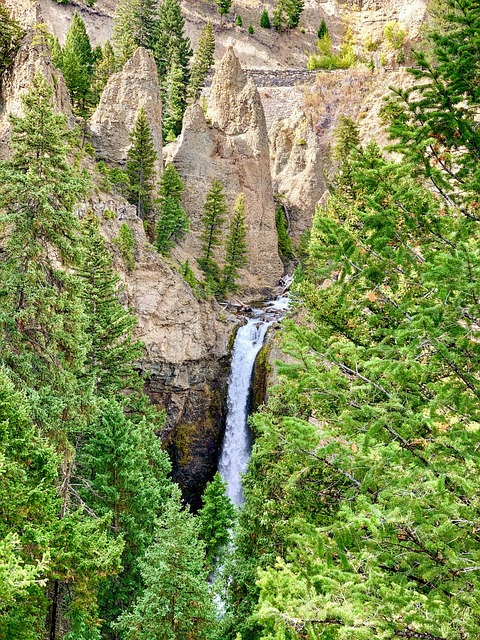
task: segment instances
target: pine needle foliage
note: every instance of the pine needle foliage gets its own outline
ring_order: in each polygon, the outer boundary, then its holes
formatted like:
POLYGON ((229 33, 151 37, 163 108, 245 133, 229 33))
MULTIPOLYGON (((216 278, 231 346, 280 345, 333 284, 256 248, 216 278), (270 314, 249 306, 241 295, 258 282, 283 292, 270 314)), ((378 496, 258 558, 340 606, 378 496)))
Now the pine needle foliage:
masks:
POLYGON ((81 17, 75 11, 66 37, 65 44, 62 50, 61 57, 57 60, 57 64, 61 62, 60 66, 73 103, 82 115, 91 99, 91 93, 90 91, 93 73, 94 57, 89 37, 86 31, 85 24, 81 17))
POLYGON ((7 10, 4 6, 0 6, 0 77, 4 71, 11 63, 20 44, 21 39, 23 36, 23 31, 18 23, 11 18, 7 10))
POLYGON ((198 511, 199 533, 199 538, 205 542, 206 550, 206 564, 207 568, 211 569, 217 560, 221 561, 222 556, 225 552, 230 541, 230 530, 233 525, 235 517, 234 507, 226 492, 226 484, 222 479, 219 473, 217 472, 211 482, 208 483, 203 495, 203 507, 198 511))
POLYGON ((202 31, 199 38, 198 47, 193 57, 190 78, 190 83, 188 89, 188 96, 191 101, 196 101, 199 97, 209 71, 212 67, 214 62, 215 42, 215 36, 212 23, 208 21, 202 31))
POLYGON ((114 17, 113 32, 113 45, 119 60, 120 66, 123 66, 134 53, 138 47, 143 47, 149 49, 154 49, 156 34, 158 5, 157 0, 120 0, 117 4, 114 17))

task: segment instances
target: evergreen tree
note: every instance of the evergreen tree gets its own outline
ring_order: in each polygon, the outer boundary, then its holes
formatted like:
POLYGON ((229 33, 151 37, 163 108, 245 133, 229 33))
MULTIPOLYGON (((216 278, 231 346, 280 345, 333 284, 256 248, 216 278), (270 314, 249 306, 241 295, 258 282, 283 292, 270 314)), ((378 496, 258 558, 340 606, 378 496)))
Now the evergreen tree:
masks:
POLYGON ((23 31, 18 23, 11 19, 7 10, 4 6, 0 6, 0 76, 2 75, 4 70, 10 65, 20 44, 20 41, 23 36, 23 31))
POLYGON ((178 0, 163 0, 158 12, 158 20, 156 26, 156 37, 155 41, 154 54, 161 82, 163 83, 172 64, 172 60, 176 58, 182 69, 184 86, 186 90, 189 79, 189 63, 193 53, 189 39, 185 35, 185 23, 178 0))
POLYGON ((270 18, 267 10, 265 8, 262 12, 260 20, 260 25, 262 28, 269 29, 271 28, 270 18))
POLYGON ((273 15, 272 23, 277 31, 282 31, 287 28, 294 28, 298 26, 299 20, 304 7, 304 3, 303 0, 277 0, 273 15))
POLYGON ((234 507, 230 499, 226 494, 226 484, 222 479, 218 471, 211 482, 207 484, 203 497, 203 506, 199 511, 197 516, 199 523, 199 538, 205 542, 206 550, 206 558, 207 568, 211 569, 216 559, 221 557, 222 554, 226 549, 230 541, 230 530, 233 525, 235 516, 234 507))
POLYGON ((110 77, 117 70, 117 63, 114 50, 108 39, 101 48, 101 55, 97 59, 94 66, 91 89, 92 93, 92 99, 95 104, 99 101, 103 91, 110 77))
POLYGON ((87 319, 86 331, 91 340, 85 363, 87 375, 94 381, 94 390, 96 394, 106 398, 118 397, 127 390, 141 389, 143 382, 133 365, 142 353, 141 344, 132 338, 136 321, 131 311, 124 309, 119 300, 121 291, 120 280, 113 267, 113 259, 98 231, 98 221, 90 212, 84 220, 82 237, 83 257, 79 273, 84 282, 80 294, 83 300, 87 319))
POLYGON ((13 382, 27 393, 34 422, 54 445, 59 454, 58 482, 59 508, 50 540, 51 563, 49 568, 47 597, 34 598, 30 607, 51 605, 48 624, 51 638, 55 637, 56 629, 79 611, 83 611, 84 624, 93 628, 99 577, 116 571, 123 543, 119 541, 109 544, 105 534, 109 519, 93 519, 81 508, 76 511, 76 493, 71 481, 74 462, 73 442, 79 437, 95 410, 91 381, 83 375, 85 357, 89 347, 84 310, 78 295, 80 284, 74 270, 80 259, 79 224, 72 208, 86 190, 86 182, 81 174, 70 166, 67 159, 71 149, 64 116, 53 113, 52 89, 41 76, 36 75, 31 90, 22 96, 24 117, 11 117, 13 158, 0 166, 0 205, 3 223, 11 230, 4 246, 4 258, 0 272, 0 287, 3 293, 0 304, 0 358, 9 371, 13 382), (66 580, 71 580, 75 588, 65 589, 66 580))
POLYGON ((137 120, 133 129, 130 134, 131 146, 127 155, 126 172, 129 179, 129 201, 137 206, 137 213, 140 218, 145 219, 149 216, 152 206, 152 193, 154 186, 154 181, 155 173, 154 168, 157 157, 147 116, 145 111, 142 107, 139 111, 137 120))
POLYGON ((292 241, 288 234, 286 223, 285 213, 282 205, 278 203, 276 210, 275 219, 278 241, 278 250, 280 257, 286 261, 293 260, 295 256, 295 254, 292 241))
POLYGON ((319 40, 323 39, 329 33, 328 30, 325 20, 322 18, 319 28, 317 32, 317 36, 319 40))
POLYGON ((247 236, 247 228, 245 220, 245 198, 243 193, 238 195, 234 208, 234 213, 230 222, 229 232, 226 241, 226 249, 225 266, 223 270, 223 285, 225 293, 237 291, 236 281, 238 277, 238 271, 248 263, 246 238, 247 236))
POLYGON ((52 37, 50 41, 50 48, 51 58, 53 63, 58 69, 62 69, 63 57, 63 53, 62 48, 57 37, 52 37))
POLYGON ((185 99, 185 87, 183 81, 183 72, 177 57, 173 56, 164 84, 165 89, 164 102, 164 106, 162 122, 162 130, 166 140, 174 140, 181 131, 185 99))
POLYGON ((31 90, 22 97, 24 117, 11 117, 13 158, 0 166, 0 206, 3 212, 2 220, 11 230, 5 246, 5 256, 0 273, 2 295, 0 309, 0 354, 2 361, 9 366, 23 385, 35 387, 39 393, 37 410, 42 414, 42 423, 52 429, 57 415, 60 425, 66 426, 75 414, 75 408, 87 392, 79 393, 78 380, 88 343, 85 333, 85 317, 77 296, 78 283, 70 270, 79 262, 78 223, 72 207, 86 191, 87 181, 66 162, 70 149, 64 115, 53 114, 52 89, 41 76, 37 75, 31 90), (52 260, 52 249, 56 252, 62 267, 52 260))
POLYGON ((214 30, 212 24, 209 20, 203 29, 199 39, 197 50, 194 55, 191 68, 190 83, 188 89, 188 96, 191 101, 196 101, 199 97, 209 71, 212 67, 214 62, 215 40, 214 30))
POLYGON ((143 586, 139 570, 139 562, 153 541, 156 530, 156 521, 168 502, 172 486, 167 477, 170 467, 167 456, 161 449, 161 444, 153 430, 153 425, 143 420, 137 421, 126 418, 121 403, 109 398, 103 403, 101 414, 86 435, 78 456, 77 474, 81 480, 81 496, 89 508, 99 516, 112 515, 111 537, 124 537, 125 545, 121 560, 123 569, 119 574, 103 581, 99 591, 99 614, 103 621, 102 638, 116 638, 111 626, 122 612, 127 610, 134 600, 142 591, 143 586))
POLYGON ((221 238, 222 228, 226 218, 227 211, 226 198, 222 184, 219 180, 214 180, 206 197, 202 219, 202 227, 201 240, 202 244, 201 253, 201 258, 198 259, 198 263, 203 272, 207 275, 213 275, 219 270, 213 258, 214 248, 221 245, 221 238))
POLYGON ((0 502, 1 506, 0 533, 0 594, 2 605, 0 612, 0 638, 31 638, 40 637, 44 631, 46 612, 43 585, 49 574, 51 543, 60 507, 56 484, 58 459, 53 449, 39 434, 32 421, 25 395, 16 391, 5 370, 0 367, 0 502))
POLYGON ((157 0, 120 0, 115 10, 113 30, 113 42, 114 48, 118 55, 119 64, 122 66, 134 53, 138 47, 144 47, 148 49, 153 49, 156 36, 156 22, 158 6, 157 0))
POLYGON ((179 489, 174 489, 172 498, 158 522, 155 543, 148 551, 141 567, 145 588, 130 612, 125 613, 121 618, 118 627, 128 640, 187 640, 194 638, 201 640, 207 639, 214 628, 215 620, 215 610, 207 580, 207 570, 203 567, 204 545, 198 540, 195 518, 187 511, 182 508, 179 489))
POLYGON ((180 177, 173 164, 169 163, 165 168, 164 172, 160 181, 159 196, 157 201, 158 207, 158 219, 156 225, 156 246, 158 251, 163 254, 168 254, 171 248, 184 237, 188 230, 189 226, 189 220, 187 215, 181 204, 181 199, 184 188, 183 182, 180 177))
POLYGON ((61 61, 61 69, 73 103, 76 107, 83 111, 90 99, 90 87, 92 79, 94 60, 93 53, 88 35, 82 18, 75 12, 72 19, 62 52, 61 61))
POLYGON ((214 0, 215 3, 217 7, 217 12, 220 14, 221 18, 221 23, 223 26, 224 16, 226 15, 230 12, 232 1, 233 0, 214 0))

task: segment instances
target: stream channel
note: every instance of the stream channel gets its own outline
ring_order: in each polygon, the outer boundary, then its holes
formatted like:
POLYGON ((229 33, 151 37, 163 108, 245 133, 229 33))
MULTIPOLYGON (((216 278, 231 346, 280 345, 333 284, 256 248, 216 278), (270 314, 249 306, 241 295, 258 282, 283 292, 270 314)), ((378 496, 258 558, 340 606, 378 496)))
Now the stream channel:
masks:
POLYGON ((288 297, 284 295, 273 301, 262 304, 261 308, 255 308, 246 316, 247 322, 238 328, 233 348, 231 367, 228 386, 226 428, 218 465, 218 469, 222 478, 227 483, 227 494, 235 506, 241 506, 244 501, 241 479, 247 468, 251 454, 252 444, 251 433, 247 422, 250 409, 252 375, 256 357, 263 345, 268 328, 275 322, 283 318, 288 308, 288 297))

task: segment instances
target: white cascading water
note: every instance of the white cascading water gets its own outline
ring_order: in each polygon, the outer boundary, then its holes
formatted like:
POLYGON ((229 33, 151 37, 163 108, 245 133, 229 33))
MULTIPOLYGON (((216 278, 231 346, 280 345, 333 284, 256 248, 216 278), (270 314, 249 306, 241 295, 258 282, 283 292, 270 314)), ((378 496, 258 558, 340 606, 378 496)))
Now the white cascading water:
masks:
POLYGON ((242 474, 246 471, 251 453, 251 434, 247 423, 249 407, 249 399, 252 376, 255 359, 263 344, 268 327, 275 321, 283 317, 288 306, 288 297, 282 297, 268 304, 264 310, 255 309, 245 325, 241 326, 238 330, 234 344, 228 390, 226 428, 218 465, 218 469, 222 478, 227 484, 227 494, 235 506, 243 505, 244 500, 241 482, 242 474))

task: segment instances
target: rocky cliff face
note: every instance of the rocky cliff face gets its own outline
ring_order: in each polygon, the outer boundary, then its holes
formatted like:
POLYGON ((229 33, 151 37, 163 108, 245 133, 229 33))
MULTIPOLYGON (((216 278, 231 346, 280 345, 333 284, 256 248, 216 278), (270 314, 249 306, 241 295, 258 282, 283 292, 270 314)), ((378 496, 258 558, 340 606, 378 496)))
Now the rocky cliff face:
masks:
POLYGON ((323 167, 323 158, 316 134, 309 120, 301 109, 296 108, 289 117, 274 122, 270 131, 270 148, 271 168, 274 188, 276 193, 281 194, 282 200, 289 217, 289 232, 296 244, 305 230, 310 226, 316 205, 327 188, 323 167))
MULTIPOLYGON (((183 130, 178 142, 171 145, 166 152, 166 160, 173 162, 185 183, 184 204, 191 218, 191 232, 177 253, 180 260, 190 256, 199 256, 200 248, 201 216, 206 194, 213 180, 218 179, 224 185, 231 211, 236 196, 243 191, 245 195, 245 208, 247 227, 248 265, 242 272, 242 289, 246 297, 253 298, 270 293, 283 273, 283 268, 278 255, 275 222, 275 211, 269 163, 268 137, 262 105, 256 87, 247 80, 233 51, 229 49, 217 69, 211 90, 208 114, 209 123, 198 105, 190 106, 185 116, 183 130)), ((220 251, 217 257, 220 263, 223 257, 220 251)), ((228 223, 223 231, 227 234, 228 223)))
POLYGON ((212 304, 195 298, 190 288, 173 268, 162 259, 149 243, 142 224, 134 207, 113 196, 97 192, 85 206, 91 206, 102 223, 102 232, 116 255, 116 265, 125 285, 125 303, 134 309, 138 320, 136 335, 144 343, 144 354, 139 365, 146 374, 146 391, 158 407, 166 410, 166 422, 161 437, 172 458, 174 479, 179 482, 185 496, 194 508, 198 508, 202 491, 215 472, 224 427, 229 337, 234 325, 218 320, 219 314, 212 304), (114 242, 123 223, 127 223, 134 236, 135 268, 129 272, 114 242))
POLYGON ((55 109, 60 113, 65 114, 70 125, 74 124, 71 110, 69 94, 62 75, 52 64, 45 46, 41 44, 32 44, 33 35, 29 33, 24 40, 11 67, 3 74, 0 91, 0 158, 4 158, 9 154, 8 144, 10 133, 9 115, 22 115, 21 95, 29 88, 36 73, 40 73, 54 87, 54 97, 55 109))
POLYGON ((160 176, 162 169, 162 123, 161 100, 157 69, 152 54, 144 48, 138 48, 134 55, 125 65, 122 71, 112 75, 103 93, 99 104, 91 120, 92 141, 99 157, 113 164, 124 165, 130 144, 129 135, 135 124, 140 108, 144 108, 149 120, 155 148, 157 154, 156 169, 157 180, 160 176))

